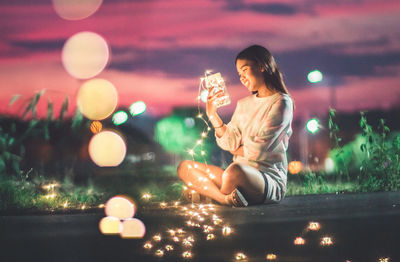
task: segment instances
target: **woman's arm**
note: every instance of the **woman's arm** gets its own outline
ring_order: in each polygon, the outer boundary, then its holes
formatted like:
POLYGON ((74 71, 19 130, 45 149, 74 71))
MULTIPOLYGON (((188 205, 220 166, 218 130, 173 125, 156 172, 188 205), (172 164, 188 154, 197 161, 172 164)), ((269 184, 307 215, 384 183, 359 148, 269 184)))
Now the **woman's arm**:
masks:
POLYGON ((242 146, 240 146, 237 150, 233 151, 230 151, 233 155, 242 156, 243 158, 244 154, 244 147, 242 146))
MULTIPOLYGON (((235 117, 238 106, 237 106, 230 122, 225 125, 217 113, 217 108, 215 104, 215 100, 223 94, 221 90, 213 95, 210 95, 207 99, 206 109, 206 113, 211 123, 215 130, 215 134, 217 143, 223 150, 230 151, 234 151, 238 149, 241 143, 242 138, 240 130, 237 125, 236 117, 235 117)), ((213 87, 208 93, 212 94, 213 87)))
MULTIPOLYGON (((222 137, 226 130, 226 127, 222 120, 217 113, 217 108, 215 104, 215 100, 220 96, 224 94, 223 93, 222 90, 217 92, 213 95, 207 97, 206 112, 207 115, 210 121, 216 132, 217 137, 222 137)), ((209 91, 210 95, 211 94, 214 88, 213 86, 209 91)))

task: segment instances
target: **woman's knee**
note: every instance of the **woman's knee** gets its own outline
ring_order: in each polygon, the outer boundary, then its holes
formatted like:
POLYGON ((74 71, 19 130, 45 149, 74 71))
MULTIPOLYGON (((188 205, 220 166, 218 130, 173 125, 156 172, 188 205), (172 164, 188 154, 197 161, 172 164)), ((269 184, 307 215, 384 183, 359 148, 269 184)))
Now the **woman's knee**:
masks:
POLYGON ((224 177, 230 181, 239 181, 243 179, 244 173, 243 169, 240 164, 234 163, 233 163, 226 169, 223 175, 224 177))
POLYGON ((177 168, 177 173, 178 177, 182 178, 184 174, 186 174, 187 173, 190 166, 191 166, 192 162, 191 160, 185 160, 181 162, 180 162, 177 168))

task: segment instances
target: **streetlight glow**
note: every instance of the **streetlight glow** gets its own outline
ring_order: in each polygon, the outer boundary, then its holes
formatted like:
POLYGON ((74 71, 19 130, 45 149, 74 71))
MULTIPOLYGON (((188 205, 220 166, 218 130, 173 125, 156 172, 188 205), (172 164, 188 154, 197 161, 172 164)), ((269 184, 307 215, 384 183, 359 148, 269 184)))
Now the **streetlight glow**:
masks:
POLYGON ((314 118, 314 119, 309 120, 306 125, 306 129, 313 134, 317 132, 319 129, 319 124, 318 120, 314 118))
POLYGON ((317 83, 322 81, 323 77, 322 73, 318 70, 314 70, 310 72, 309 71, 307 78, 310 83, 317 83))

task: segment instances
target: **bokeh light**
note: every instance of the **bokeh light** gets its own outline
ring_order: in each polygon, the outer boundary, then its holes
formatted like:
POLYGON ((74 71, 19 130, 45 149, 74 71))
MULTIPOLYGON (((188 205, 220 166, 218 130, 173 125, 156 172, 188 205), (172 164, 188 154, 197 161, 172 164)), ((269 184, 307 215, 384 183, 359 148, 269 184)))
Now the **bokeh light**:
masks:
POLYGON ((93 162, 97 165, 101 167, 110 167, 117 166, 124 160, 126 153, 126 146, 124 141, 117 133, 110 131, 103 131, 94 135, 89 143, 89 154, 93 162))
POLYGON ((101 132, 102 128, 102 123, 96 120, 97 121, 93 121, 90 126, 90 130, 95 134, 101 132))
POLYGON ((302 169, 302 165, 303 166, 301 162, 299 161, 291 161, 290 163, 289 161, 288 170, 289 172, 294 175, 299 173, 302 169))
POLYGON ((109 47, 105 40, 99 35, 95 33, 84 31, 86 32, 81 32, 74 35, 69 38, 64 45, 62 51, 62 62, 67 72, 75 78, 82 79, 87 79, 95 76, 103 70, 107 64, 109 59, 109 47))
POLYGON ((135 116, 141 114, 145 112, 147 107, 145 103, 142 101, 138 101, 134 103, 129 107, 130 114, 133 116, 135 116))
POLYGON ((119 218, 110 216, 108 216, 103 218, 102 218, 100 222, 99 223, 99 228, 102 234, 119 234, 122 230, 122 224, 119 218))
POLYGON ((309 120, 306 125, 306 129, 313 134, 317 132, 319 129, 319 123, 317 119, 313 118, 314 119, 309 120))
POLYGON ((310 72, 309 73, 307 77, 308 81, 311 83, 317 83, 322 81, 323 77, 322 73, 318 70, 314 70, 310 72))
POLYGON ((118 95, 114 85, 110 82, 104 79, 93 79, 88 81, 87 81, 81 86, 77 96, 77 105, 82 114, 89 119, 94 120, 102 120, 108 117, 115 109, 117 105, 118 101, 118 95))
POLYGON ((134 218, 126 218, 122 223, 123 228, 120 234, 121 238, 143 238, 145 234, 146 230, 145 226, 141 220, 134 218))
POLYGON ((116 218, 122 219, 126 219, 131 218, 134 216, 135 212, 135 207, 132 201, 122 196, 115 196, 108 200, 105 206, 105 212, 107 216, 118 217, 116 218))
POLYGON ((332 158, 328 157, 327 159, 326 157, 324 164, 325 168, 325 172, 329 174, 333 172, 335 168, 335 164, 332 158))
POLYGON ((128 114, 124 111, 119 111, 115 113, 114 114, 112 118, 112 122, 116 125, 120 125, 124 123, 128 120, 128 114))
POLYGON ((88 17, 96 12, 101 5, 103 0, 52 0, 54 9, 59 16, 64 19, 69 20, 80 20, 88 17))
POLYGON ((190 117, 188 117, 184 119, 184 123, 187 128, 191 128, 195 126, 195 122, 194 118, 190 117))

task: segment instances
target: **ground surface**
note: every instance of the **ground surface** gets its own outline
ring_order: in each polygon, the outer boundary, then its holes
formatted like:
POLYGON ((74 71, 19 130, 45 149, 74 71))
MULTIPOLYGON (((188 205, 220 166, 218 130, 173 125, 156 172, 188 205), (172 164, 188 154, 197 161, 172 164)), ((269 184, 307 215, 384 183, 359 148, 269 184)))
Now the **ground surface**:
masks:
POLYGON ((191 205, 181 205, 177 208, 169 207, 162 209, 158 206, 140 205, 135 217, 141 219, 146 226, 147 231, 144 239, 122 239, 118 236, 103 235, 99 232, 98 223, 104 215, 103 211, 92 213, 53 215, 0 215, 0 261, 161 261, 185 261, 181 254, 188 249, 194 256, 186 261, 234 261, 236 252, 242 252, 248 256, 247 261, 267 261, 266 255, 272 253, 276 255, 276 261, 347 261, 357 262, 378 261, 382 258, 391 258, 387 261, 400 261, 399 235, 400 231, 400 192, 382 193, 325 195, 314 195, 287 197, 280 205, 260 206, 241 208, 216 207, 215 210, 206 210, 208 215, 202 214, 206 221, 199 222, 193 216, 191 221, 204 225, 214 223, 211 217, 213 213, 221 219, 221 223, 214 226, 215 239, 208 241, 200 228, 188 226, 187 222, 190 217, 187 212, 182 210, 184 206, 189 210, 201 212, 206 209, 200 209, 197 205, 192 209, 191 205), (174 243, 166 230, 181 228, 187 232, 179 238, 181 242, 174 243), (182 238, 192 235, 195 240, 191 248, 183 247, 182 238), (334 245, 321 247, 320 242, 323 236, 330 236, 334 245), (307 229, 310 221, 319 222, 321 227, 317 232, 307 229), (223 236, 222 227, 229 224, 233 232, 228 236, 223 236), (305 245, 297 246, 293 242, 296 237, 303 237, 306 241, 305 245), (144 250, 143 245, 146 241, 151 241, 154 247, 150 250, 144 250), (161 234, 163 239, 160 243, 151 239, 156 234, 161 234), (164 250, 164 255, 158 258, 154 253, 159 248, 164 250), (169 252, 164 249, 166 244, 174 245, 175 250, 169 252))

